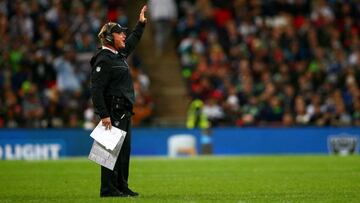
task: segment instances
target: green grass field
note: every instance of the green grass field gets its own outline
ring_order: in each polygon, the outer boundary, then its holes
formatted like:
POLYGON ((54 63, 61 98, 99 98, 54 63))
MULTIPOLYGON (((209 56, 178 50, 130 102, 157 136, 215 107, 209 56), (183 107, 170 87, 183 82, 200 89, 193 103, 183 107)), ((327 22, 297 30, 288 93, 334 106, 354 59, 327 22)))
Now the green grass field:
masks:
POLYGON ((85 158, 54 161, 0 161, 0 202, 242 202, 360 202, 360 156, 345 157, 323 156, 243 156, 239 157, 204 157, 175 159, 159 158, 143 158, 137 157, 133 158, 131 163, 130 186, 142 195, 136 198, 99 198, 99 167, 85 158))

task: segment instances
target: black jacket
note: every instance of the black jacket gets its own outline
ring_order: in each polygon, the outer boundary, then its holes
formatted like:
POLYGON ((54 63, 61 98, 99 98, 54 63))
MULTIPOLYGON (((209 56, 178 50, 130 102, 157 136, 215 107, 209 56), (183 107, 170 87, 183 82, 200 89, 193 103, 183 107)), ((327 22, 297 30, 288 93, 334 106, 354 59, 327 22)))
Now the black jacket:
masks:
POLYGON ((116 54, 111 51, 106 49, 102 49, 98 50, 96 54, 92 58, 90 62, 92 70, 91 71, 91 89, 92 99, 96 112, 101 118, 105 118, 110 116, 106 103, 105 98, 108 96, 113 96, 124 97, 132 103, 134 103, 135 99, 133 84, 128 64, 127 64, 126 60, 128 56, 134 49, 141 37, 144 29, 145 24, 138 22, 135 28, 132 32, 126 39, 125 48, 116 54))

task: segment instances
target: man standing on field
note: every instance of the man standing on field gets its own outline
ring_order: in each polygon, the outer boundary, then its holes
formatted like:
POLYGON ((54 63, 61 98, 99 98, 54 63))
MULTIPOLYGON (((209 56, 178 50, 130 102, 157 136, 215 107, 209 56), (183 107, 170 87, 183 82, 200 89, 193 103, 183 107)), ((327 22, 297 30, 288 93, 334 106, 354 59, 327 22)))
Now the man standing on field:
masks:
POLYGON ((131 197, 140 195, 132 190, 128 187, 129 166, 131 139, 131 117, 133 114, 133 106, 135 99, 133 84, 129 68, 126 60, 129 55, 135 48, 141 37, 147 20, 145 16, 147 8, 146 4, 141 10, 138 23, 133 31, 132 31, 127 38, 126 33, 127 29, 116 23, 112 22, 106 23, 101 29, 98 35, 102 46, 92 58, 90 63, 92 68, 91 75, 91 87, 92 99, 96 112, 101 119, 103 126, 110 130, 112 126, 119 128, 127 132, 126 136, 124 141, 113 171, 105 167, 101 166, 101 182, 100 197, 131 197))

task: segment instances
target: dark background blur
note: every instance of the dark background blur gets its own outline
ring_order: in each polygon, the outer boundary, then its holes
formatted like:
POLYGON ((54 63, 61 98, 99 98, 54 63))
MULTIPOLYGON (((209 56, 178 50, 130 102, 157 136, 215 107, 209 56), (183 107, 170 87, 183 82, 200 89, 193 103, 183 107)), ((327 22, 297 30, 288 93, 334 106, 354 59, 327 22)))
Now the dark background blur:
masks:
MULTIPOLYGON (((137 50, 129 59, 136 93, 135 115, 133 119, 135 126, 183 126, 194 112, 188 109, 191 101, 202 100, 201 112, 213 126, 360 126, 360 32, 360 4, 356 1, 319 0, 315 1, 296 0, 260 1, 231 0, 227 1, 213 0, 174 1, 170 0, 149 0, 149 23, 137 50)), ((0 128, 93 128, 96 119, 90 99, 89 88, 89 59, 98 47, 97 34, 102 25, 109 20, 131 28, 136 23, 141 6, 146 1, 44 0, 30 0, 26 1, 0 0, 0 128)))

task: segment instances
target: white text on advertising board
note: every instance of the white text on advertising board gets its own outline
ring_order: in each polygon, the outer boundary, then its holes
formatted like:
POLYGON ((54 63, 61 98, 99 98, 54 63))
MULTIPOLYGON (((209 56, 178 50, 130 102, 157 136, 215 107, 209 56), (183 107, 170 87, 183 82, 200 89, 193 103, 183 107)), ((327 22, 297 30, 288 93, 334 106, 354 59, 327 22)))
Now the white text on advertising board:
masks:
POLYGON ((9 144, 5 144, 7 145, 0 146, 0 159, 11 160, 39 160, 58 159, 60 154, 61 146, 60 144, 17 144, 13 145, 9 144))

